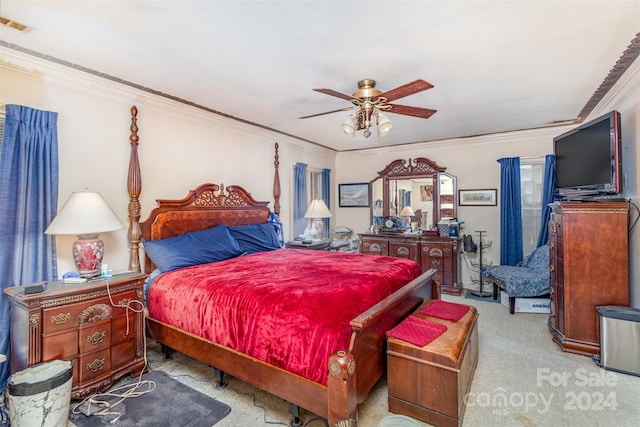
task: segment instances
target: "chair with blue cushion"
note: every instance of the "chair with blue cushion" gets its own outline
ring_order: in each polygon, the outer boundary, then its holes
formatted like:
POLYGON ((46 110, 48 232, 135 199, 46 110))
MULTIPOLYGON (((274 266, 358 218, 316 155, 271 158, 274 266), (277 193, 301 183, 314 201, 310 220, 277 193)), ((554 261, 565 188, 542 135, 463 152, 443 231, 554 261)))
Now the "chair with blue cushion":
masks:
POLYGON ((550 292, 550 283, 549 246, 547 244, 541 246, 536 249, 521 262, 515 266, 504 265, 492 266, 484 266, 482 269, 482 275, 492 281, 493 285, 493 300, 497 299, 499 289, 505 290, 509 298, 509 312, 514 315, 515 307, 515 298, 524 297, 535 297, 545 295, 550 292))

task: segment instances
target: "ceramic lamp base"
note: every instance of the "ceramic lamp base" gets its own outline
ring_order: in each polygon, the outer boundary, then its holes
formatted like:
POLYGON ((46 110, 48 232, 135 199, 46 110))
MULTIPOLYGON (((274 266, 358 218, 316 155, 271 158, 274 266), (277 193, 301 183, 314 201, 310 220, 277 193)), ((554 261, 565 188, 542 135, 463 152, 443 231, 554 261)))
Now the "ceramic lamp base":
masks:
POLYGON ((312 229, 314 226, 317 234, 315 237, 319 240, 323 238, 324 233, 324 220, 319 218, 317 218, 312 220, 312 229))
POLYGON ((104 244, 102 240, 98 238, 98 234, 92 234, 88 235, 79 235, 77 240, 73 243, 73 256, 77 271, 80 276, 86 278, 92 278, 100 275, 102 261, 104 250, 104 244))

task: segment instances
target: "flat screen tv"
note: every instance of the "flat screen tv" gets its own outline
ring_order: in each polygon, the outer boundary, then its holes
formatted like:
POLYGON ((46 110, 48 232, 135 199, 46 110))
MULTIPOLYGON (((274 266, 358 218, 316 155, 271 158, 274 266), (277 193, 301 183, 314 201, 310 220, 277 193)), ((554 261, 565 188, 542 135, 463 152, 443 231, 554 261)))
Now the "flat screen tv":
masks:
POLYGON ((555 190, 557 198, 564 199, 579 199, 604 195, 616 195, 622 193, 622 175, 620 114, 614 110, 561 135, 554 138, 554 153, 556 157, 556 175, 555 190))

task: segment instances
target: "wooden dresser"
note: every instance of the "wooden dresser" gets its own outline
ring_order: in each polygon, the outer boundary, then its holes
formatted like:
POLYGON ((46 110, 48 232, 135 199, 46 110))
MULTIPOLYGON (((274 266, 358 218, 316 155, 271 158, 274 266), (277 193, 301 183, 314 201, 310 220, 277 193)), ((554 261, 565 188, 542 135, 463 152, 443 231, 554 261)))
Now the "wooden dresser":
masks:
POLYGON ((366 254, 382 255, 410 259, 421 265, 423 271, 433 268, 439 271, 433 280, 440 281, 440 290, 445 293, 459 295, 462 289, 462 285, 460 281, 460 263, 461 239, 457 237, 446 237, 415 235, 409 235, 397 233, 376 233, 360 233, 360 252, 366 254))
POLYGON ((4 289, 11 302, 11 373, 17 372, 32 365, 57 359, 73 360, 72 399, 79 399, 106 389, 118 378, 128 373, 139 375, 145 367, 144 354, 144 334, 143 285, 146 275, 138 273, 127 273, 82 284, 66 284, 56 281, 49 282, 46 290, 40 294, 24 295, 24 287, 13 287, 4 289))
POLYGON ((548 325, 553 339, 564 351, 586 355, 600 353, 599 320, 595 306, 608 305, 629 306, 628 243, 628 203, 572 202, 559 202, 552 205, 552 215, 549 223, 550 265, 551 270, 550 281, 550 314, 548 325))

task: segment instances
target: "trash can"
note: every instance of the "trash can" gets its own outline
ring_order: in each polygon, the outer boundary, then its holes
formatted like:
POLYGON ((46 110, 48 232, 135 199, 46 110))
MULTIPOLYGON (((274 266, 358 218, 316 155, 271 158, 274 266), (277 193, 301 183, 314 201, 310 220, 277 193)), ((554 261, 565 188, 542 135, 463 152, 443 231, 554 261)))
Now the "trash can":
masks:
POLYGON ((600 357, 599 366, 611 370, 634 375, 640 375, 640 333, 640 310, 634 308, 622 306, 596 306, 600 321, 600 357))
POLYGON ((10 376, 8 380, 7 391, 10 421, 11 427, 30 427, 34 426, 51 427, 66 427, 68 422, 72 383, 72 361, 56 360, 31 366, 10 376))

